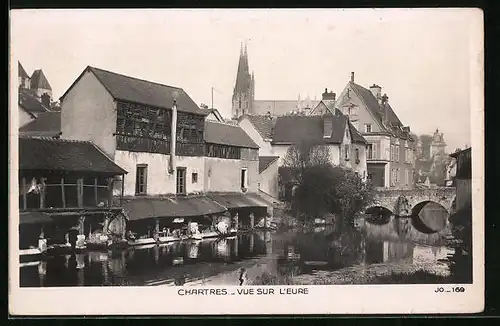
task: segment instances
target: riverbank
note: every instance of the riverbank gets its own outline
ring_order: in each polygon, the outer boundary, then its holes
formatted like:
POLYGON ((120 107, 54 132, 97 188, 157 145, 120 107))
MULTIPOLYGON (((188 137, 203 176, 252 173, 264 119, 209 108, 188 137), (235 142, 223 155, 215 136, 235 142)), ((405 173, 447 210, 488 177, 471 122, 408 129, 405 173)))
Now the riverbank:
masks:
POLYGON ((450 281, 450 272, 444 267, 437 269, 435 264, 424 265, 402 264, 376 264, 368 266, 362 265, 350 267, 335 271, 317 271, 310 274, 305 274, 296 276, 289 278, 290 284, 311 285, 326 285, 365 284, 412 284, 447 283, 450 281))

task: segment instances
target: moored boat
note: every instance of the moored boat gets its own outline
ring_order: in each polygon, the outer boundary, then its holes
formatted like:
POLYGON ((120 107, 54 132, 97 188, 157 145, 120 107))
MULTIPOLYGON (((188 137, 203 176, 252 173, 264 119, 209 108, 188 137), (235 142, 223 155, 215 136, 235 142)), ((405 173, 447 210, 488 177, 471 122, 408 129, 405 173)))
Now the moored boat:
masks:
POLYGON ((31 248, 27 249, 20 249, 20 256, 24 257, 37 256, 42 254, 43 252, 38 248, 31 248))
POLYGON ((161 236, 158 238, 158 242, 161 243, 166 243, 170 242, 179 241, 180 239, 179 237, 175 236, 161 236))
POLYGON ((129 246, 139 246, 152 244, 156 244, 158 242, 153 238, 143 238, 141 239, 131 239, 127 242, 129 246))

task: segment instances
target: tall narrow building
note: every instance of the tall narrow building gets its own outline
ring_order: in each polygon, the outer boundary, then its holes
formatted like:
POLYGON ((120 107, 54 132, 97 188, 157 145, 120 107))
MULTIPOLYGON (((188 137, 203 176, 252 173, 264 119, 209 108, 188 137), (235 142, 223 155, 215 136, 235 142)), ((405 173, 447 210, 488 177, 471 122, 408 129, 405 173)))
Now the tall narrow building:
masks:
POLYGON ((232 100, 232 117, 236 119, 245 114, 252 114, 252 110, 254 98, 254 86, 255 84, 253 71, 251 75, 249 71, 247 47, 242 45, 240 51, 240 56, 239 60, 236 80, 232 100))

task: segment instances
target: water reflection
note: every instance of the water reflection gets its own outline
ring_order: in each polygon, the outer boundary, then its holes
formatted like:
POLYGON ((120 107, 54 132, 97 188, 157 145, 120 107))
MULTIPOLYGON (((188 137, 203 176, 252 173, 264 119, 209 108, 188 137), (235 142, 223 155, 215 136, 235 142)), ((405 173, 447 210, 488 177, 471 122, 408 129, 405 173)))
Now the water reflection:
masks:
POLYGON ((238 235, 232 238, 168 243, 154 246, 130 248, 123 250, 93 251, 69 255, 50 257, 36 265, 23 267, 20 271, 21 286, 41 287, 52 286, 101 286, 124 285, 181 285, 199 280, 212 278, 229 273, 238 273, 244 261, 249 277, 254 277, 264 269, 270 273, 277 273, 287 276, 312 272, 316 270, 338 270, 351 266, 381 264, 402 264, 409 265, 424 262, 440 268, 438 262, 446 258, 451 252, 443 246, 446 231, 430 234, 421 233, 413 227, 410 219, 393 218, 387 223, 382 225, 363 221, 359 222, 359 229, 350 229, 338 234, 330 225, 307 229, 278 232, 258 232, 238 235))

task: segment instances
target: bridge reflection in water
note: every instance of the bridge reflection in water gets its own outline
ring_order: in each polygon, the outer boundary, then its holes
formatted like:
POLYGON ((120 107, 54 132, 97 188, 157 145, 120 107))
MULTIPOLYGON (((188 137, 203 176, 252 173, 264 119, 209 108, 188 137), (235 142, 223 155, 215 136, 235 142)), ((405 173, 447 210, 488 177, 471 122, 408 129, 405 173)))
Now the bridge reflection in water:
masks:
POLYGON ((21 286, 35 287, 66 286, 166 285, 199 284, 205 282, 216 284, 238 285, 239 270, 245 266, 250 278, 254 278, 266 272, 270 274, 279 273, 307 274, 319 270, 341 270, 347 267, 380 264, 392 264, 401 265, 424 264, 428 267, 443 270, 447 269, 441 261, 451 252, 443 245, 448 232, 447 227, 439 232, 428 233, 420 232, 414 225, 411 218, 396 218, 391 216, 386 224, 376 224, 363 220, 359 225, 359 229, 338 234, 328 227, 320 227, 308 230, 295 230, 283 232, 259 232, 239 235, 231 239, 210 240, 165 244, 142 248, 132 248, 120 251, 87 252, 79 254, 55 256, 20 268, 20 276, 21 286))

